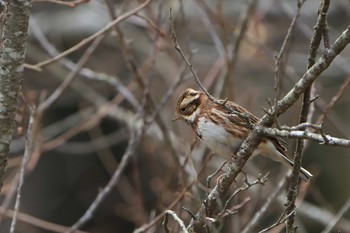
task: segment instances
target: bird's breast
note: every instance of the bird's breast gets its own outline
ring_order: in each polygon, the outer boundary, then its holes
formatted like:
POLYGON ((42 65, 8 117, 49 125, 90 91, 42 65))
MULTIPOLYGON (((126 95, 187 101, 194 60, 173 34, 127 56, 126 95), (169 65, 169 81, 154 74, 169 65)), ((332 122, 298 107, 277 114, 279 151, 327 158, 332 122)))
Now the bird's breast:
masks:
POLYGON ((229 133, 225 129, 223 125, 217 124, 213 122, 209 119, 205 117, 198 118, 197 127, 195 130, 199 138, 204 142, 206 146, 214 152, 218 154, 223 156, 228 157, 234 152, 238 149, 242 142, 242 140, 236 137, 229 133))

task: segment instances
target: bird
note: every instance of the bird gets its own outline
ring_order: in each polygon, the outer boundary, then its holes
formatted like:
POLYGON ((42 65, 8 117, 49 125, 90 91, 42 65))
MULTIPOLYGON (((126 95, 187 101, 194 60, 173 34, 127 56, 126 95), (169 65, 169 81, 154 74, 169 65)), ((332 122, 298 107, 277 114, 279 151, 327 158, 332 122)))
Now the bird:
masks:
MULTIPOLYGON (((182 92, 177 103, 175 113, 171 121, 183 120, 189 124, 199 139, 203 141, 206 146, 215 153, 228 158, 233 157, 240 147, 243 142, 247 137, 251 130, 248 126, 258 124, 259 120, 257 117, 243 107, 232 101, 219 99, 218 101, 212 101, 206 93, 189 88, 182 92)), ((263 138, 262 143, 254 150, 252 157, 258 155, 262 155, 268 158, 281 163, 289 168, 293 168, 294 163, 291 159, 287 157, 286 142, 277 137, 272 137, 268 136, 263 138)), ((313 175, 302 166, 299 176, 306 181, 313 180, 313 175)))

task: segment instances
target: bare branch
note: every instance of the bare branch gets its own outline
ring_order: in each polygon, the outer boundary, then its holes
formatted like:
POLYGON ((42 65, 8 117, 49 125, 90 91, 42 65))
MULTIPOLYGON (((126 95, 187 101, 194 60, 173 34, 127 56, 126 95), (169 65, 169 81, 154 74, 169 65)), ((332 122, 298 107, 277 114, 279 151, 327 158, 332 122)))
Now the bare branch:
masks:
POLYGON ((346 88, 349 86, 350 82, 350 76, 348 76, 344 81, 336 95, 332 97, 332 98, 326 107, 323 112, 319 117, 316 122, 318 123, 316 124, 321 124, 325 119, 327 116, 329 112, 338 101, 341 98, 345 92, 346 88))
POLYGON ((268 227, 260 231, 259 232, 259 233, 263 233, 268 231, 272 229, 285 222, 291 215, 295 214, 296 209, 293 210, 293 211, 288 214, 288 215, 283 218, 282 219, 283 215, 280 216, 280 217, 275 223, 268 227))
POLYGON ((184 233, 190 233, 187 230, 187 229, 183 222, 177 215, 174 211, 170 210, 166 210, 168 211, 165 211, 165 214, 163 222, 163 226, 165 230, 166 233, 169 233, 169 231, 167 227, 168 219, 169 216, 172 216, 174 219, 179 225, 181 229, 184 233))
MULTIPOLYGON (((316 223, 320 223, 321 225, 326 227, 330 222, 330 220, 335 218, 335 214, 331 211, 323 207, 318 206, 304 201, 298 208, 298 213, 305 219, 313 221, 316 223)), ((346 232, 349 228, 350 230, 350 223, 347 219, 341 218, 338 222, 336 226, 342 232, 346 232)))
MULTIPOLYGON (((289 216, 287 220, 287 233, 292 233, 296 232, 296 227, 294 224, 294 212, 296 207, 295 203, 298 192, 299 174, 301 167, 302 160, 304 147, 304 143, 303 139, 298 139, 296 144, 293 170, 287 196, 288 200, 287 213, 289 216)), ((316 54, 320 45, 321 37, 323 33, 326 24, 327 16, 330 0, 323 0, 320 4, 318 20, 315 27, 314 34, 310 44, 309 54, 307 68, 309 69, 315 64, 316 54)), ((309 113, 311 103, 310 99, 312 98, 311 94, 312 90, 312 82, 304 92, 303 101, 299 118, 299 123, 301 124, 307 122, 309 113)))
POLYGON ((327 135, 323 132, 322 125, 316 125, 305 122, 296 126, 289 127, 283 126, 279 129, 273 128, 260 127, 259 130, 260 130, 265 134, 272 137, 276 136, 284 138, 290 138, 307 139, 312 140, 321 144, 329 145, 332 146, 349 147, 350 145, 350 141, 349 139, 345 139, 333 137, 329 135, 327 135), (307 131, 302 131, 302 129, 306 129, 307 128, 311 128, 317 131, 318 131, 318 134, 307 131))
POLYGON ((14 233, 16 225, 21 201, 21 197, 22 187, 24 182, 24 178, 26 170, 27 165, 31 157, 34 148, 33 147, 33 142, 34 138, 33 133, 33 128, 35 117, 34 119, 35 113, 35 109, 31 109, 30 111, 30 115, 28 128, 26 136, 26 146, 24 154, 22 161, 17 189, 17 194, 15 203, 14 212, 12 220, 10 229, 10 233, 14 233))
MULTIPOLYGON (((92 217, 96 210, 111 191, 116 184, 119 180, 121 174, 124 170, 135 150, 141 138, 144 126, 142 128, 131 130, 131 136, 129 140, 128 146, 117 169, 115 171, 113 175, 107 185, 99 192, 97 196, 88 209, 81 217, 66 233, 72 233, 79 228, 84 224, 92 217)), ((140 119, 135 119, 136 121, 140 121, 140 119)))
POLYGON ((83 4, 88 2, 91 0, 78 0, 68 1, 52 0, 34 0, 34 2, 47 2, 54 3, 60 5, 62 5, 70 7, 75 7, 81 4, 83 4))
POLYGON ((62 93, 67 89, 70 84, 71 83, 87 61, 98 46, 105 36, 106 35, 102 34, 95 38, 93 42, 86 51, 72 71, 71 71, 67 77, 55 91, 42 103, 40 105, 38 108, 38 112, 42 112, 46 110, 53 102, 57 100, 62 93))
POLYGON ((285 176, 276 186, 270 194, 268 198, 260 208, 249 222, 241 231, 241 233, 247 233, 252 232, 255 226, 262 217, 263 217, 267 210, 275 199, 276 199, 277 195, 280 193, 286 182, 288 177, 290 176, 291 172, 289 171, 285 176))
POLYGON ((323 233, 330 233, 332 230, 336 225, 342 217, 348 210, 350 207, 350 198, 348 198, 348 200, 346 202, 333 219, 331 219, 331 220, 327 226, 322 232, 323 233))
POLYGON ((171 9, 170 12, 170 20, 172 25, 171 26, 171 37, 175 45, 175 48, 179 53, 186 64, 190 69, 191 72, 195 79, 195 81, 203 91, 208 97, 210 100, 217 104, 222 106, 227 110, 229 110, 231 114, 235 114, 240 116, 244 118, 248 124, 245 126, 250 127, 251 125, 250 120, 248 116, 232 109, 230 106, 226 105, 227 99, 222 102, 219 101, 211 95, 203 85, 200 80, 197 74, 192 65, 183 52, 179 44, 178 43, 175 29, 172 16, 171 9))
MULTIPOLYGON (((147 231, 149 229, 164 218, 165 214, 165 211, 164 211, 161 213, 153 219, 148 223, 134 230, 133 233, 139 233, 147 231)), ((175 205, 179 203, 179 202, 184 196, 192 186, 195 182, 197 180, 194 180, 188 184, 176 198, 170 205, 165 208, 166 209, 170 209, 174 208, 175 205)))
MULTIPOLYGON (((188 228, 191 231, 198 232, 205 227, 205 215, 211 215, 217 206, 217 199, 221 199, 227 191, 234 180, 248 160, 255 149, 260 143, 262 139, 262 132, 257 128, 255 128, 243 143, 237 153, 236 160, 230 163, 218 183, 204 201, 196 215, 196 219, 192 220, 188 228)), ((310 87, 313 82, 331 63, 334 59, 347 45, 350 41, 350 25, 339 37, 336 41, 323 55, 302 77, 288 93, 275 105, 271 109, 268 114, 264 115, 261 119, 259 125, 262 126, 271 126, 274 121, 273 115, 279 116, 283 113, 296 102, 306 89, 310 87)))
MULTIPOLYGON (((25 223, 30 224, 39 228, 53 232, 62 233, 66 232, 68 229, 68 227, 52 223, 48 221, 43 220, 24 213, 18 212, 17 217, 18 221, 21 221, 25 223)), ((10 218, 14 215, 14 211, 9 209, 6 209, 2 207, 0 207, 0 209, 1 215, 10 218)), ((75 233, 87 233, 89 232, 77 230, 75 233)))
MULTIPOLYGON (((132 93, 119 81, 118 77, 114 77, 109 75, 105 73, 99 73, 92 70, 88 68, 84 67, 85 68, 77 69, 80 75, 88 79, 102 81, 107 83, 111 85, 124 96, 124 97, 136 110, 139 105, 138 101, 132 93)), ((30 29, 33 33, 33 34, 37 39, 40 44, 47 52, 51 56, 57 56, 59 53, 55 47, 51 44, 43 33, 39 26, 34 18, 32 18, 29 24, 30 29)), ((58 61, 63 65, 70 70, 74 70, 79 66, 67 58, 63 57, 58 61)), ((68 79, 71 74, 66 78, 68 79)), ((66 82, 68 81, 63 81, 66 82)))
POLYGON ((275 69, 274 71, 275 75, 275 84, 274 88, 275 92, 274 104, 276 104, 281 94, 281 84, 282 86, 281 80, 281 76, 285 64, 283 64, 283 57, 286 56, 285 54, 288 46, 291 40, 293 33, 295 29, 296 22, 300 15, 300 11, 305 0, 303 0, 298 3, 297 11, 290 24, 287 34, 284 39, 283 43, 280 49, 280 50, 276 56, 275 69))
MULTIPOLYGON (((42 174, 41 159, 47 159, 52 165, 53 153, 64 157, 64 164, 82 159, 88 163, 79 163, 64 172, 70 182, 72 172, 77 175, 94 165, 96 183, 109 176, 101 189, 89 181, 94 188, 80 195, 95 195, 71 228, 33 218, 23 217, 22 208, 29 216, 37 212, 24 208, 34 191, 23 188, 20 208, 15 213, 16 229, 26 225, 31 228, 42 228, 50 231, 72 232, 79 228, 89 230, 114 227, 101 223, 95 214, 106 210, 104 204, 112 192, 119 192, 113 200, 115 218, 122 220, 112 225, 127 221, 133 225, 135 233, 162 231, 170 232, 213 233, 226 231, 247 233, 261 230, 268 226, 273 232, 283 227, 286 217, 295 215, 294 209, 288 214, 284 205, 286 193, 279 194, 288 179, 274 168, 272 179, 265 183, 266 188, 254 187, 244 171, 255 174, 271 168, 261 160, 245 164, 261 142, 271 137, 304 139, 305 144, 313 141, 324 145, 350 148, 350 137, 347 133, 346 119, 338 108, 333 110, 336 101, 345 103, 348 97, 346 91, 350 81, 344 79, 342 87, 338 80, 325 80, 328 86, 316 84, 315 89, 308 89, 311 85, 330 64, 334 65, 336 61, 343 66, 328 74, 343 77, 348 69, 344 57, 333 61, 350 40, 349 27, 342 35, 333 33, 344 30, 344 24, 331 25, 335 30, 324 29, 321 36, 326 52, 318 52, 313 66, 308 66, 308 71, 300 73, 300 60, 294 59, 292 68, 287 62, 289 56, 305 56, 305 51, 299 50, 312 35, 292 41, 292 28, 303 31, 303 17, 296 19, 303 0, 297 0, 299 7, 296 13, 296 7, 287 13, 281 8, 294 3, 272 2, 261 5, 257 0, 251 0, 245 3, 220 0, 209 2, 203 0, 189 1, 173 1, 170 20, 163 16, 167 2, 161 1, 122 1, 104 0, 80 6, 73 11, 63 6, 59 11, 50 11, 56 18, 53 31, 49 19, 43 24, 31 24, 32 38, 27 48, 30 53, 26 61, 40 64, 29 67, 25 84, 30 84, 22 90, 31 104, 40 106, 39 93, 48 93, 44 89, 52 89, 54 82, 66 83, 55 89, 36 118, 39 128, 32 136, 35 142, 31 160, 26 169, 26 175, 35 169, 31 178, 24 182, 33 182, 42 174), (248 138, 223 167, 218 169, 225 159, 213 156, 185 123, 170 124, 170 117, 174 110, 177 90, 189 85, 204 87, 210 100, 226 109, 229 114, 246 119, 247 123, 236 123, 241 127, 245 127, 248 138), (233 80, 238 51, 242 58, 238 65, 240 79, 235 88, 239 93, 237 101, 253 111, 253 106, 259 108, 262 100, 254 98, 254 93, 267 94, 268 82, 273 81, 274 68, 284 73, 290 78, 287 85, 296 85, 285 97, 269 101, 266 108, 262 107, 266 115, 253 124, 246 115, 233 110, 227 104, 232 98, 232 86, 222 84, 233 80), (309 91, 307 121, 294 126, 297 107, 301 96, 309 91), (116 23, 99 36, 106 36, 86 64, 80 60, 100 38, 94 33, 108 26, 110 21, 116 23), (88 28, 82 27, 74 28, 88 21, 69 20, 91 13, 101 13, 88 28), (273 51, 283 35, 287 35, 282 46, 281 67, 275 67, 276 58, 273 51), (324 119, 330 119, 331 127, 325 128, 314 119, 313 114, 321 114, 328 104, 329 108, 324 119), (116 21, 146 2, 150 3, 123 21, 116 21), (211 187, 205 186, 206 178, 214 172, 216 176, 209 182, 211 187), (62 11, 72 25, 57 26, 67 19, 61 16, 62 11), (267 215, 274 221, 266 224, 260 218, 267 215), (246 176, 243 182, 235 182, 239 173, 246 176), (77 40, 79 46, 73 49, 70 44, 77 40), (287 110, 291 116, 278 117, 287 110), (327 104, 323 96, 330 96, 335 91, 327 104), (164 32, 172 30, 172 39, 164 32), (285 119, 291 127, 282 126, 285 119), (339 37, 336 43, 330 41, 329 36, 333 39, 339 37), (76 36, 71 40, 72 27, 76 36), (119 165, 119 159, 129 160, 119 165), (313 105, 317 106, 317 111, 312 110, 313 105), (316 102, 316 93, 321 96, 316 102), (165 220, 164 229, 160 223, 165 220), (275 12, 276 7, 283 12, 275 12), (67 46, 73 51, 65 51, 67 46), (54 80, 45 78, 47 74, 54 80), (97 159, 100 163, 90 163, 97 159), (124 170, 126 163, 130 169, 124 170), (123 153, 118 152, 127 146, 123 153), (91 41, 85 43, 84 38, 91 41)), ((29 114, 19 108, 16 112, 17 131, 13 134, 15 139, 11 144, 11 154, 4 192, 4 201, 0 213, 7 222, 11 221, 13 205, 20 173, 22 155, 27 147, 23 133, 27 130, 29 114)), ((335 218, 332 199, 324 200, 323 193, 319 192, 314 182, 302 182, 297 187, 299 193, 296 203, 298 217, 311 218, 315 224, 325 227, 330 223, 325 217, 335 218), (318 212, 313 209, 301 211, 300 203, 308 203, 302 198, 306 195, 317 203, 318 212), (319 220, 316 215, 321 212, 327 213, 319 220)), ((46 9, 42 8, 31 13, 43 21, 47 16, 46 9)), ((342 217, 334 229, 347 229, 348 221, 342 217)), ((313 170, 317 178, 318 167, 322 161, 313 160, 313 170)), ((70 188, 50 181, 55 189, 45 188, 54 192, 59 188, 70 188)), ((301 14, 308 13, 314 8, 304 8, 301 14)), ((89 177, 79 177, 79 183, 89 177)), ((86 0, 67 0, 82 3, 86 0)), ((259 178, 254 184, 264 183, 259 178)), ((54 218, 59 220, 61 212, 54 218)), ((35 192, 42 192, 40 186, 35 192)), ((329 9, 335 13, 339 9, 329 9)), ((40 177, 47 180, 52 177, 40 177)))
POLYGON ((179 44, 178 43, 175 28, 173 20, 172 11, 172 9, 170 9, 170 13, 171 31, 171 37, 175 45, 175 49, 178 51, 182 58, 185 62, 188 67, 189 67, 192 74, 195 79, 195 81, 199 86, 206 94, 210 99, 210 100, 215 101, 215 99, 207 90, 202 84, 197 74, 192 65, 187 58, 183 52, 179 44))
POLYGON ((20 84, 23 78, 23 67, 26 51, 26 45, 29 17, 32 4, 30 0, 25 0, 21 1, 8 1, 7 9, 4 18, 5 23, 2 34, 0 57, 0 119, 1 117, 0 126, 0 191, 2 186, 5 171, 7 164, 7 156, 14 129, 15 112, 17 103, 17 98, 20 88, 20 84))
POLYGON ((58 55, 52 58, 42 62, 41 62, 31 66, 33 66, 37 69, 41 69, 41 68, 50 64, 68 55, 86 45, 92 41, 97 37, 101 35, 106 33, 117 24, 118 24, 135 14, 139 11, 146 7, 153 0, 145 0, 144 2, 137 7, 122 15, 117 18, 108 24, 103 28, 94 34, 84 39, 80 42, 74 46, 58 55))
POLYGON ((222 171, 223 167, 227 164, 228 161, 226 160, 216 171, 207 177, 206 183, 208 188, 210 188, 210 183, 212 178, 218 174, 218 173, 222 171))
POLYGON ((248 182, 248 179, 245 173, 244 172, 245 177, 244 182, 245 184, 236 190, 235 191, 226 201, 224 206, 220 213, 217 215, 220 217, 224 216, 225 212, 229 211, 228 210, 227 207, 230 201, 241 192, 248 190, 251 187, 260 184, 260 185, 264 185, 267 180, 269 174, 267 174, 264 176, 259 175, 256 180, 252 182, 248 182))

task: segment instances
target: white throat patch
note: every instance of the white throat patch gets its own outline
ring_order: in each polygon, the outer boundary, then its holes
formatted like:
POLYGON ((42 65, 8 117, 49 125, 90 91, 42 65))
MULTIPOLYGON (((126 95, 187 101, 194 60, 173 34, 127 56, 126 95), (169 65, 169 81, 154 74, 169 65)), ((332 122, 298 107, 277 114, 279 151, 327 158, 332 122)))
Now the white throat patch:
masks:
POLYGON ((190 122, 188 123, 193 123, 198 115, 200 110, 198 107, 197 108, 191 115, 187 116, 185 116, 186 121, 190 122))

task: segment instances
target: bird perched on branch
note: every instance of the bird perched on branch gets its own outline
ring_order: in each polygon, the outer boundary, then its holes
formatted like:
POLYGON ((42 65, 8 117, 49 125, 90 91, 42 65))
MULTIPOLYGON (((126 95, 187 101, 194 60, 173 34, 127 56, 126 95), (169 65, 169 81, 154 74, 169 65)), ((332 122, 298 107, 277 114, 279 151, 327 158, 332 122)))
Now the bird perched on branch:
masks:
MULTIPOLYGON (((182 120, 187 122, 192 128, 198 137, 204 142, 206 146, 214 152, 227 158, 233 157, 250 132, 252 127, 248 127, 258 123, 259 119, 247 110, 234 102, 225 100, 219 100, 215 103, 203 92, 194 90, 189 88, 182 93, 177 103, 176 110, 174 115, 171 121, 182 120)), ((252 156, 258 155, 262 155, 275 161, 280 162, 290 168, 294 165, 293 161, 286 156, 286 142, 276 137, 265 137, 253 153, 252 156)), ((313 178, 312 174, 304 168, 301 168, 299 176, 307 181, 313 178)))

